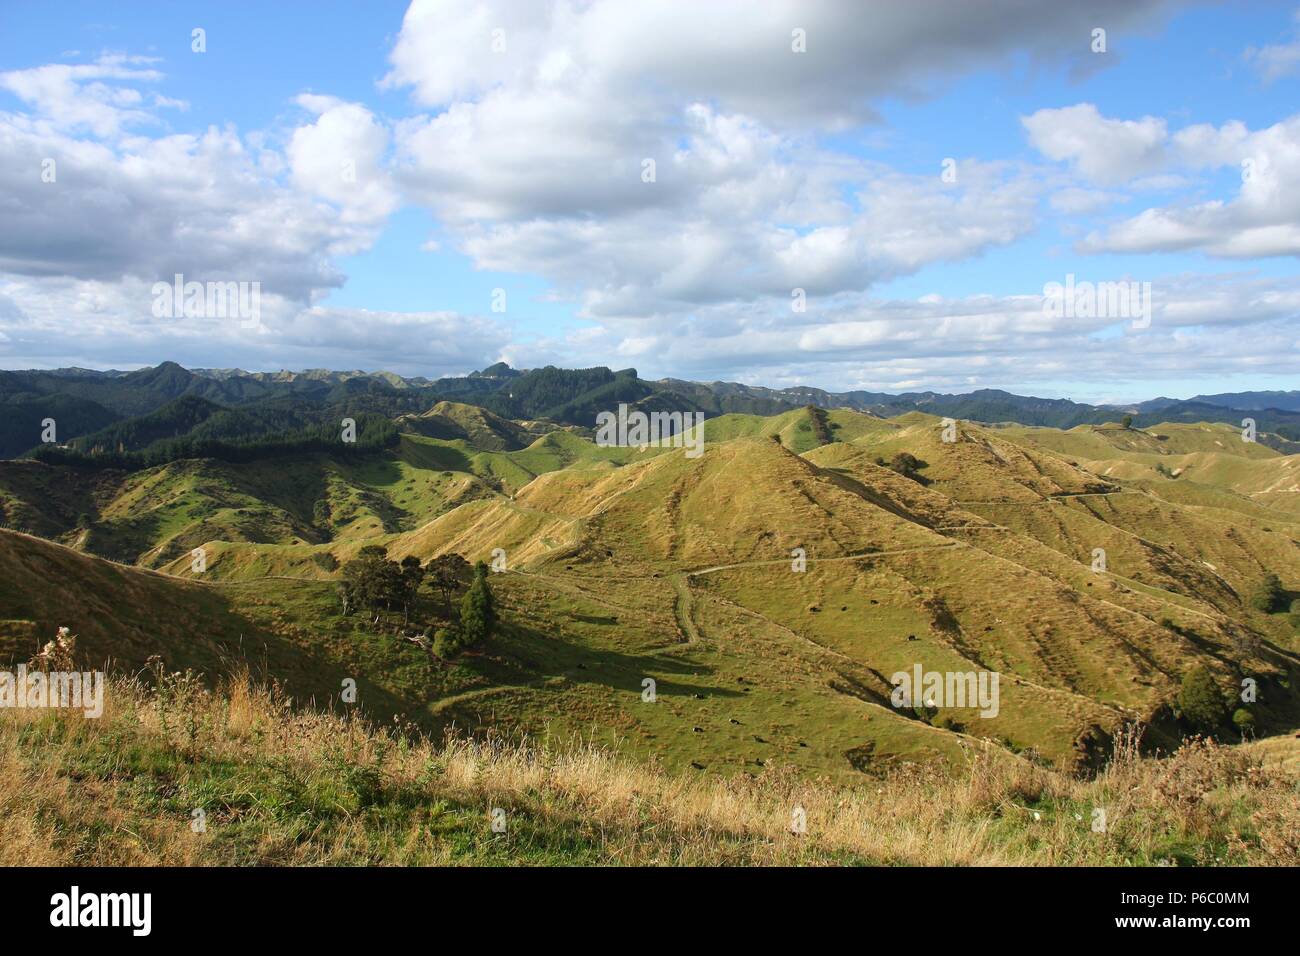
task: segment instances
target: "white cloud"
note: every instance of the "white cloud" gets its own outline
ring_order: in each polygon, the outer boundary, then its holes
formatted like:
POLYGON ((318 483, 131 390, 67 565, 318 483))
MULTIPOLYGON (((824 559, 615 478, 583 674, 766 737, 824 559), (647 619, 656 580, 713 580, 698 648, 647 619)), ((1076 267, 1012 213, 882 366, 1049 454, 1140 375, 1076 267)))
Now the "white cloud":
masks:
POLYGON ((1178 162, 1190 169, 1231 169, 1238 174, 1239 188, 1234 198, 1147 209, 1133 217, 1090 235, 1081 246, 1084 251, 1151 252, 1195 249, 1226 258, 1244 258, 1300 255, 1300 194, 1293 186, 1300 178, 1300 114, 1253 133, 1243 123, 1231 122, 1219 127, 1198 124, 1179 131, 1169 140, 1168 148, 1178 162))
POLYGON ((314 304, 345 279, 332 261, 368 247, 399 200, 385 166, 390 132, 367 108, 328 96, 304 93, 296 102, 314 118, 290 131, 242 135, 231 125, 184 133, 167 133, 157 111, 180 102, 141 87, 165 79, 153 60, 110 55, 83 65, 55 65, 0 74, 0 84, 21 99, 28 111, 0 114, 0 183, 6 227, 0 231, 0 352, 6 364, 139 365, 142 356, 173 358, 194 365, 320 363, 325 354, 350 367, 366 357, 381 365, 398 355, 423 373, 464 371, 495 359, 509 335, 497 324, 444 312, 395 313, 337 309, 314 304), (261 327, 246 330, 239 319, 159 319, 152 315, 154 282, 170 282, 177 273, 189 280, 260 283, 261 327))
POLYGON ((381 222, 396 209, 399 199, 383 162, 390 140, 389 131, 363 106, 313 94, 302 94, 297 99, 298 104, 317 114, 316 122, 293 130, 286 152, 294 183, 302 191, 325 199, 340 209, 343 222, 368 224, 381 222))
POLYGON ((1136 121, 1103 118, 1094 104, 1082 103, 1074 106, 1057 109, 1043 109, 1021 119, 1032 145, 1048 159, 1073 162, 1083 175, 1094 182, 1111 185, 1127 182, 1141 175, 1160 169, 1166 161, 1165 152, 1167 133, 1165 120, 1149 116, 1136 121))
MULTIPOLYGON (((148 65, 156 62, 154 58, 106 54, 87 64, 51 64, 34 68, 0 73, 0 88, 5 89, 36 110, 46 128, 62 130, 88 130, 99 137, 116 136, 125 126, 155 123, 157 118, 146 107, 146 97, 137 88, 113 81, 130 81, 134 83, 151 83, 162 79, 162 74, 148 65)), ((153 106, 184 107, 183 102, 155 95, 150 100, 153 106)))
POLYGON ((836 389, 901 390, 923 384, 925 388, 965 390, 975 385, 1027 389, 1061 380, 1135 383, 1185 375, 1189 381, 1202 374, 1293 374, 1295 346, 1300 345, 1300 282, 1278 282, 1244 274, 1152 276, 1153 309, 1150 328, 1133 329, 1129 320, 1057 318, 1045 314, 1040 290, 1013 296, 923 297, 918 300, 881 300, 862 293, 811 301, 807 314, 792 315, 786 302, 720 303, 687 316, 587 327, 563 339, 511 347, 509 354, 517 362, 573 364, 576 356, 606 355, 637 365, 641 372, 707 380, 720 379, 775 385, 810 384, 836 389))
MULTIPOLYGON (((599 2, 576 8, 557 3, 512 7, 417 0, 408 11, 385 84, 410 86, 418 100, 441 110, 397 124, 397 175, 405 191, 436 212, 452 241, 481 268, 544 275, 581 303, 581 315, 630 318, 669 313, 731 298, 857 290, 935 262, 956 261, 1015 240, 1034 229, 1038 186, 1032 171, 964 160, 957 185, 948 188, 934 176, 907 176, 819 146, 812 132, 869 118, 873 100, 888 93, 914 94, 964 69, 1000 60, 1016 48, 1058 54, 1070 35, 1065 21, 1089 20, 1080 13, 1007 2, 972 10, 919 3, 864 17, 854 3, 691 4, 636 6, 599 2), (808 53, 791 52, 790 31, 807 30, 808 53), (645 182, 646 161, 654 162, 654 182, 645 182), (506 45, 493 53, 494 31, 506 45)), ((1115 4, 1118 23, 1146 8, 1115 4)))
MULTIPOLYGON (((0 194, 4 195, 5 228, 0 231, 0 279, 49 278, 74 282, 93 300, 113 297, 111 286, 118 285, 117 306, 146 318, 151 299, 125 292, 181 273, 186 279, 261 282, 264 294, 306 307, 344 280, 332 259, 368 248, 398 200, 383 164, 390 134, 368 109, 330 97, 303 94, 298 104, 316 115, 314 121, 287 132, 283 151, 266 134, 243 136, 231 125, 184 133, 167 133, 157 111, 179 102, 139 87, 165 79, 153 59, 113 55, 80 65, 59 64, 0 74, 0 83, 30 107, 27 112, 0 112, 0 194)), ((17 281, 13 295, 44 295, 48 290, 17 281)), ((18 299, 26 314, 40 311, 40 302, 18 299)))
POLYGON ((1000 62, 1025 49, 1045 61, 1090 56, 1086 40, 1094 20, 1103 13, 1114 30, 1142 21, 1161 4, 1108 2, 1090 11, 1010 0, 973 6, 925 1, 874 9, 870 17, 848 0, 816 3, 670 2, 643 6, 612 2, 511 4, 454 0, 415 0, 406 14, 384 85, 407 88, 435 113, 398 124, 395 144, 402 187, 440 216, 451 239, 481 268, 542 274, 581 302, 581 315, 609 318, 668 314, 731 298, 857 290, 935 262, 960 260, 1014 240, 1033 229, 1037 186, 1031 172, 965 162, 956 188, 944 188, 938 177, 908 176, 818 147, 813 134, 873 120, 881 96, 922 96, 963 72, 1000 62), (791 50, 794 30, 804 31, 807 53, 791 50), (655 182, 642 181, 646 159, 655 162, 655 182))
POLYGON ((1087 50, 1091 27, 1103 21, 1114 31, 1149 21, 1164 4, 1150 0, 1096 0, 1088 6, 1001 0, 970 4, 931 0, 874 5, 868 14, 856 0, 773 0, 759 5, 741 0, 663 0, 649 5, 602 0, 579 5, 561 2, 509 3, 502 0, 415 0, 406 13, 385 84, 412 86, 426 106, 478 99, 492 89, 600 91, 615 103, 631 93, 635 106, 650 84, 678 103, 707 98, 722 104, 722 111, 741 113, 781 128, 843 126, 875 118, 874 101, 885 96, 915 96, 956 75, 1005 62, 1016 51, 1026 51, 1046 62, 1096 59, 1087 50), (804 30, 807 53, 792 52, 792 31, 804 30), (504 49, 494 53, 494 39, 504 39, 504 49))
POLYGON ((1050 195, 1049 203, 1055 211, 1068 215, 1074 215, 1094 213, 1118 203, 1126 201, 1127 197, 1114 192, 1077 187, 1066 187, 1050 195))
POLYGON ((0 232, 0 272, 107 280, 129 276, 155 281, 179 272, 201 279, 261 280, 270 290, 307 300, 312 290, 338 284, 342 280, 328 264, 330 254, 358 247, 358 232, 309 199, 262 175, 253 156, 234 130, 211 128, 200 134, 177 134, 157 138, 127 137, 114 144, 32 132, 27 124, 0 114, 0 188, 7 198, 6 229, 0 232), (44 160, 54 160, 55 181, 41 180, 44 160))
POLYGON ((7 228, 0 232, 0 355, 5 363, 135 365, 143 354, 196 365, 385 367, 424 375, 463 371, 503 357, 515 364, 634 364, 662 374, 876 389, 1152 377, 1162 370, 1285 369, 1296 344, 1296 286, 1244 276, 1158 280, 1153 328, 1140 335, 1102 320, 1055 321, 1042 315, 1035 277, 1022 295, 880 300, 872 287, 940 263, 966 261, 1032 234, 1051 211, 1068 217, 1084 252, 1195 249, 1222 256, 1296 255, 1300 140, 1295 118, 1255 132, 1240 123, 1170 129, 1163 117, 1107 118, 1088 102, 1023 117, 1028 142, 1057 167, 959 157, 956 180, 891 168, 823 134, 876 122, 875 104, 933 94, 960 74, 1018 61, 1110 63, 1087 52, 1091 27, 1104 21, 1113 37, 1163 5, 1115 0, 1089 5, 1000 0, 977 5, 927 0, 863 10, 856 1, 519 3, 417 0, 406 14, 383 86, 408 90, 424 113, 392 123, 366 106, 321 91, 300 94, 291 127, 249 132, 222 126, 174 134, 160 63, 125 56, 0 74, 26 111, 0 114, 0 183, 7 228), (403 201, 429 208, 437 219, 424 250, 466 253, 475 268, 540 276, 551 284, 542 297, 576 303, 580 327, 529 342, 492 320, 440 311, 408 313, 329 308, 323 296, 344 281, 335 260, 367 248, 403 201), (262 328, 152 318, 150 285, 179 271, 189 278, 262 281, 262 328), (1250 176, 1233 195, 1208 202, 1205 178, 1250 161, 1250 176), (1138 194, 1153 207, 1113 224, 1095 218, 1138 194), (806 29, 808 53, 790 52, 790 31, 806 29), (44 158, 58 160, 57 183, 40 181, 44 158), (792 288, 810 297, 807 313, 791 312, 792 288), (654 182, 643 182, 644 159, 655 160, 654 182))
POLYGON ((151 312, 152 284, 143 280, 77 280, 60 277, 25 277, 0 280, 0 362, 9 367, 78 364, 101 367, 134 367, 144 355, 164 356, 191 367, 301 368, 305 367, 380 368, 421 375, 460 374, 496 361, 511 338, 507 327, 485 318, 448 312, 400 312, 312 306, 276 294, 262 295, 260 325, 249 328, 238 318, 154 317, 151 312))

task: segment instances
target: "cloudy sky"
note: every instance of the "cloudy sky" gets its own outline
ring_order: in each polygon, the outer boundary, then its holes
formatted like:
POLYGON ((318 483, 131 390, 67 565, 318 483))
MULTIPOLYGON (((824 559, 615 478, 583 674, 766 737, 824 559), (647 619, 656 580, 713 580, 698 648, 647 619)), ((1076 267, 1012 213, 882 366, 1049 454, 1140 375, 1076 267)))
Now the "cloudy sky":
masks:
POLYGON ((192 367, 388 369, 410 375, 458 374, 490 364, 636 367, 643 376, 893 390, 995 388, 1096 401, 1300 385, 1300 12, 1294 2, 1182 3, 1151 0, 908 0, 593 0, 104 4, 6 1, 0 7, 0 368, 77 366, 131 368, 171 359, 192 367), (157 312, 157 282, 259 282, 260 320, 157 312), (1044 306, 1044 290, 1068 279, 1150 290, 1150 320, 1044 306))

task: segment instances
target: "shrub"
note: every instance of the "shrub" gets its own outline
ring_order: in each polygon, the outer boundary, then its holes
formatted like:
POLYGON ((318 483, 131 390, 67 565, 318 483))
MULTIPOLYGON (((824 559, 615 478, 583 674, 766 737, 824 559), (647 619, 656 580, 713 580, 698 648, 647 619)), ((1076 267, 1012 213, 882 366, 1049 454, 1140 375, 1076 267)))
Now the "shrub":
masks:
POLYGON ((444 660, 448 660, 456 656, 463 648, 462 637, 458 628, 452 627, 438 628, 435 633, 433 643, 433 651, 435 655, 444 660))
POLYGON ((1244 708, 1237 708, 1232 715, 1232 721, 1237 730, 1244 737, 1253 736, 1256 725, 1256 720, 1253 714, 1248 710, 1244 708))
POLYGON ((887 467, 905 477, 924 485, 930 484, 929 480, 920 474, 920 469, 928 467, 927 463, 906 452, 900 452, 891 459, 887 467))

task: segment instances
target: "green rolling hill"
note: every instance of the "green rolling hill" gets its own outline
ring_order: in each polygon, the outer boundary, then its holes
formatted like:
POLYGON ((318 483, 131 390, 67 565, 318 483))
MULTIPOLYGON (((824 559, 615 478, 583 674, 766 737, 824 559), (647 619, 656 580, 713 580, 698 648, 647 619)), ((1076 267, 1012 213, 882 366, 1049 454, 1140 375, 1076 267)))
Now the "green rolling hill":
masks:
POLYGON ((1174 424, 1143 430, 1087 425, 1068 430, 960 423, 946 442, 941 418, 913 412, 888 420, 855 411, 800 408, 769 417, 731 413, 705 422, 705 454, 688 459, 679 448, 602 448, 575 431, 516 423, 483 409, 447 402, 398 421, 398 444, 344 460, 325 453, 240 462, 188 459, 128 472, 21 461, 0 463, 0 504, 8 527, 50 540, 6 533, 0 574, 11 657, 59 625, 85 633, 91 652, 139 667, 150 654, 215 675, 238 657, 261 664, 301 699, 330 700, 344 675, 365 681, 367 710, 436 731, 450 726, 593 741, 675 770, 737 775, 785 762, 806 773, 850 781, 908 762, 962 764, 975 740, 1072 770, 1097 766, 1124 723, 1141 722, 1153 747, 1173 748, 1185 730, 1176 706, 1182 676, 1194 663, 1206 665, 1225 693, 1249 676, 1263 689, 1252 711, 1265 730, 1300 724, 1295 620, 1253 608, 1249 596, 1271 572, 1292 592, 1300 591, 1300 529, 1290 457, 1260 444, 1241 449, 1227 426, 1174 424), (504 624, 488 646, 448 664, 413 642, 439 618, 436 596, 426 591, 410 622, 343 613, 336 582, 364 545, 381 545, 393 560, 457 553, 474 562, 503 552, 508 571, 490 576, 504 624), (916 664, 941 672, 994 671, 1002 677, 999 714, 982 718, 975 708, 896 708, 889 677, 916 664), (167 608, 166 624, 144 638, 153 606, 167 608), (657 681, 657 703, 641 703, 644 679, 657 681), (207 559, 201 574, 191 568, 194 548, 207 559), (791 569, 796 548, 806 557, 805 571, 791 569))

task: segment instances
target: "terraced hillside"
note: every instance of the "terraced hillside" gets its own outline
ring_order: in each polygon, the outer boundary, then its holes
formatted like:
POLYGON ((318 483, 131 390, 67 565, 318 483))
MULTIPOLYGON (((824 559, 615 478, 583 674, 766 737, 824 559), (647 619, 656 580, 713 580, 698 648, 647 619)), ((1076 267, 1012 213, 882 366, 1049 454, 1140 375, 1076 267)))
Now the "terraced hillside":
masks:
POLYGON ((1271 573, 1294 598, 1300 590, 1300 514, 1293 471, 1298 461, 1222 425, 1084 426, 1070 430, 954 424, 916 412, 888 420, 848 410, 801 409, 774 416, 724 415, 704 423, 705 453, 693 459, 677 448, 600 448, 577 431, 527 426, 446 402, 424 415, 402 419, 401 444, 357 462, 319 454, 246 465, 193 459, 129 474, 86 472, 28 462, 0 463, 0 501, 8 524, 60 542, 56 545, 13 533, 0 536, 0 613, 15 658, 59 624, 92 634, 89 650, 138 667, 151 652, 179 665, 218 671, 231 658, 259 661, 297 697, 331 701, 348 675, 364 683, 359 705, 380 716, 399 715, 427 729, 501 730, 556 741, 593 741, 683 772, 754 773, 775 763, 850 781, 906 761, 964 762, 979 738, 1069 769, 1098 765, 1122 724, 1142 722, 1150 745, 1171 748, 1190 727, 1177 704, 1184 673, 1204 664, 1226 697, 1251 678, 1260 695, 1249 707, 1261 733, 1300 726, 1296 616, 1256 609, 1250 599, 1271 573), (445 663, 414 642, 437 600, 430 593, 407 626, 344 612, 334 586, 342 565, 376 543, 393 559, 459 554, 470 560, 504 559, 506 571, 491 577, 504 625, 487 646, 445 663), (894 706, 892 675, 918 666, 936 672, 997 672, 1001 681, 996 715, 972 707, 894 706), (148 640, 147 610, 157 592, 170 617, 148 640), (192 549, 204 549, 205 570, 193 570, 192 549))

